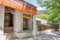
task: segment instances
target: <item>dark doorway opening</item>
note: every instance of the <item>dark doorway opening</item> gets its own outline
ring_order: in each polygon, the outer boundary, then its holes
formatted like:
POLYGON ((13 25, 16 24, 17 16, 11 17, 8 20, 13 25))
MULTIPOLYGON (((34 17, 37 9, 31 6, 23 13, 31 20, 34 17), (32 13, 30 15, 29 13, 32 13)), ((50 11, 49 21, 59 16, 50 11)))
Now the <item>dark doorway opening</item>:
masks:
POLYGON ((6 33, 13 32, 13 14, 9 13, 5 13, 5 17, 4 24, 4 32, 6 33))
POLYGON ((28 24, 27 26, 28 22, 28 19, 24 18, 23 19, 23 30, 28 30, 28 24))

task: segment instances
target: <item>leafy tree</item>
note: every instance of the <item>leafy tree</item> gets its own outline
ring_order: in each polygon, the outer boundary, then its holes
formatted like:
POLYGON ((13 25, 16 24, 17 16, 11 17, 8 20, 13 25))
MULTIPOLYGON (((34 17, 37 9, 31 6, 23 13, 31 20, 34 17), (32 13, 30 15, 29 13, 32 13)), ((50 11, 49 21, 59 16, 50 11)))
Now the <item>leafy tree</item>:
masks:
POLYGON ((39 6, 46 7, 49 11, 49 17, 48 22, 51 23, 60 23, 60 0, 37 0, 37 4, 38 3, 41 5, 39 6))
POLYGON ((48 14, 49 12, 49 17, 48 22, 53 24, 54 26, 55 24, 54 28, 55 26, 55 30, 58 26, 55 25, 59 24, 60 27, 60 0, 37 0, 37 3, 40 4, 41 7, 45 7, 49 10, 48 14))

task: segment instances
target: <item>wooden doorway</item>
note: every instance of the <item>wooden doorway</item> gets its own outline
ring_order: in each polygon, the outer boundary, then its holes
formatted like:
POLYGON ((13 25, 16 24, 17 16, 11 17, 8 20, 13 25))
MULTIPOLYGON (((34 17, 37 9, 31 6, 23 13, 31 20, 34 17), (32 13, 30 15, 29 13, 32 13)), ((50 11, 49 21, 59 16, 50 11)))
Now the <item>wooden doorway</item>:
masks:
POLYGON ((29 19, 23 18, 23 19, 23 30, 28 30, 28 24, 27 26, 28 20, 29 19))
POLYGON ((13 14, 9 13, 5 13, 4 25, 4 32, 6 33, 10 33, 14 31, 13 28, 14 30, 13 23, 13 14))

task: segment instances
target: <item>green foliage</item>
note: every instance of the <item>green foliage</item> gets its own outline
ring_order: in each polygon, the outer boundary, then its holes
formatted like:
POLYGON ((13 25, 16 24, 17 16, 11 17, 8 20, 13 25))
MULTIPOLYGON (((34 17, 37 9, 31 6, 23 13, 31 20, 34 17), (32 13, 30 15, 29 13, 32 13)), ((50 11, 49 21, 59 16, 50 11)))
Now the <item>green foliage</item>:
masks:
POLYGON ((48 20, 48 15, 44 14, 40 14, 39 16, 38 14, 38 18, 45 20, 48 20))
POLYGON ((49 11, 49 15, 48 22, 51 23, 60 23, 60 0, 37 0, 37 3, 41 5, 40 6, 44 7, 48 7, 47 8, 49 11))

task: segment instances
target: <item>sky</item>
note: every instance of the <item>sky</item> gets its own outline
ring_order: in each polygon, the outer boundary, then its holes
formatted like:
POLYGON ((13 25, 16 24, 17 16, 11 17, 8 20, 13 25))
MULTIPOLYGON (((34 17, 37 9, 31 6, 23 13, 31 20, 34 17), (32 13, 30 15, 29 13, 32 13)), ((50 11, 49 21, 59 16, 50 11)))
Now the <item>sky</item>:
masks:
POLYGON ((45 7, 40 7, 40 6, 37 2, 36 0, 24 0, 30 3, 31 4, 32 4, 37 7, 37 10, 45 10, 45 7))

